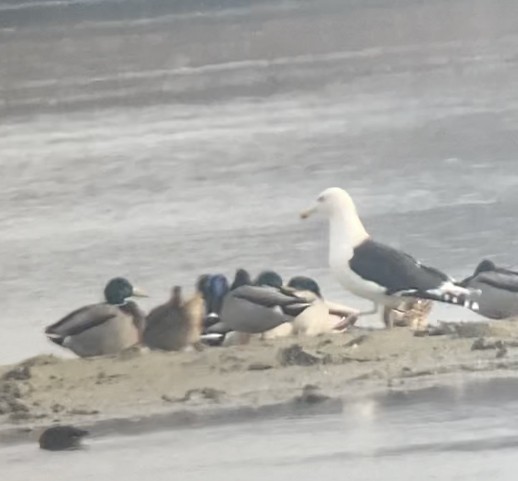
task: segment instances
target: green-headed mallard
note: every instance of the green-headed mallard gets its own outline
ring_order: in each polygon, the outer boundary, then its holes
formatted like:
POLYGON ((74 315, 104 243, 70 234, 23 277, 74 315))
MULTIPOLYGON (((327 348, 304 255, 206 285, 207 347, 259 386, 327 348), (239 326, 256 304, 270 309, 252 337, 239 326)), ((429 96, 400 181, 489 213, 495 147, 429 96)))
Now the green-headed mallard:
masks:
POLYGON ((90 305, 77 309, 62 319, 46 328, 45 333, 52 342, 69 349, 80 357, 87 357, 111 354, 117 353, 140 342, 145 320, 145 316, 136 303, 128 299, 132 297, 147 297, 140 290, 132 286, 128 280, 118 277, 109 281, 104 290, 105 302, 90 305))

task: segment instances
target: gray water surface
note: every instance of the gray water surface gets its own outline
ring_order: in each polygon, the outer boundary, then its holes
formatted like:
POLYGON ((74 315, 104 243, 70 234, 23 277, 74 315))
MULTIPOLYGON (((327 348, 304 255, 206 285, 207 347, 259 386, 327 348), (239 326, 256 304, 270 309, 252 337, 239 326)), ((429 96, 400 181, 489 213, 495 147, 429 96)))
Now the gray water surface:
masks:
POLYGON ((518 446, 518 383, 509 379, 500 379, 407 393, 391 393, 345 402, 342 413, 306 417, 303 413, 280 419, 158 432, 129 436, 96 436, 94 428, 85 451, 51 453, 38 450, 36 444, 24 444, 0 449, 1 472, 11 481, 24 481, 35 478, 42 481, 120 479, 127 481, 150 479, 157 481, 174 479, 223 481, 262 480, 283 481, 287 479, 302 481, 315 479, 369 481, 381 479, 404 481, 423 480, 485 480, 512 481, 516 479, 516 450, 518 446))
MULTIPOLYGON (((2 304, 0 327, 0 363, 11 362, 52 349, 41 330, 76 307, 98 300, 107 279, 122 274, 152 294, 145 308, 161 303, 174 283, 190 287, 199 273, 216 270, 231 275, 236 267, 278 269, 283 275, 308 274, 315 276, 329 298, 364 308, 364 303, 343 292, 327 271, 327 230, 323 220, 299 221, 298 214, 324 188, 335 185, 349 189, 371 234, 455 276, 465 277, 484 256, 507 265, 516 265, 518 191, 517 137, 518 115, 518 4, 513 0, 460 0, 428 2, 413 0, 292 2, 222 2, 219 9, 188 2, 1 2, 0 11, 0 253, 2 304)), ((440 307, 441 318, 473 318, 477 316, 457 308, 440 307)))

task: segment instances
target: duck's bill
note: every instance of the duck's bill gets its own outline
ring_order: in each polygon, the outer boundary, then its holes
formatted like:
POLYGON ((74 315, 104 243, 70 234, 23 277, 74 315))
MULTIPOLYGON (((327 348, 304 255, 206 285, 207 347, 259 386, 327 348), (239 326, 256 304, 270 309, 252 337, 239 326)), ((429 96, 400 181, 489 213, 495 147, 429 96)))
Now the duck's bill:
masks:
POLYGON ((132 297, 149 297, 149 296, 146 292, 139 288, 135 287, 134 287, 132 291, 132 297))
POLYGON ((290 286, 284 285, 282 285, 279 289, 279 291, 285 294, 291 295, 296 293, 296 289, 290 286))
POLYGON ((317 209, 317 206, 314 206, 310 208, 305 210, 300 213, 300 218, 302 219, 306 219, 312 215, 313 214, 314 214, 317 209))

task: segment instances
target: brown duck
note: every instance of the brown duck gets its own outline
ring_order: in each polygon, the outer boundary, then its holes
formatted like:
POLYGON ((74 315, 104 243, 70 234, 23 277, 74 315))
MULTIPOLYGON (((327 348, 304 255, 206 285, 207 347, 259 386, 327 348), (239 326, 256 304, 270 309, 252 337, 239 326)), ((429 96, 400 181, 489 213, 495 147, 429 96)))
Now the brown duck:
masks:
POLYGON ((173 288, 171 297, 169 301, 153 309, 147 316, 143 338, 144 344, 153 349, 169 351, 176 351, 183 350, 191 346, 198 347, 203 327, 203 320, 206 314, 206 308, 203 290, 207 279, 206 276, 201 276, 197 283, 195 295, 189 300, 184 303, 181 286, 177 286, 173 288))

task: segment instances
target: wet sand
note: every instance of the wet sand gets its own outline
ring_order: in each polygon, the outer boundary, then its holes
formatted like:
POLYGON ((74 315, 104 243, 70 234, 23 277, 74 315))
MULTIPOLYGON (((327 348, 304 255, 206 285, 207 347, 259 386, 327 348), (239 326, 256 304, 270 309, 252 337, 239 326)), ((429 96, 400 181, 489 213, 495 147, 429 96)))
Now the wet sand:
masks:
POLYGON ((58 422, 87 426, 118 432, 162 429, 168 427, 246 420, 256 417, 283 415, 301 409, 333 410, 348 399, 385 391, 404 391, 432 386, 466 382, 479 377, 515 377, 518 364, 518 326, 510 322, 457 324, 450 334, 418 337, 408 329, 376 330, 355 329, 346 333, 310 338, 291 338, 254 342, 248 345, 223 348, 207 348, 200 352, 169 353, 132 349, 117 356, 88 359, 65 359, 54 356, 39 356, 15 365, 0 367, 0 442, 5 443, 34 439, 42 427, 58 422))

